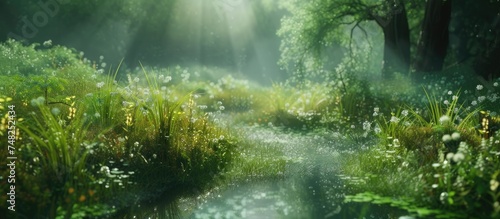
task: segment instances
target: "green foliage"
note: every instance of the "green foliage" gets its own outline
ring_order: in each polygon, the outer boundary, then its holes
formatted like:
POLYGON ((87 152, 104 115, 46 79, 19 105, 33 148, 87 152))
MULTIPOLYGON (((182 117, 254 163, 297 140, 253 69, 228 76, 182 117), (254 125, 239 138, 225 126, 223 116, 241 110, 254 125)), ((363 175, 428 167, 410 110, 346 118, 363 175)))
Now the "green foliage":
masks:
MULTIPOLYGON (((165 77, 160 82, 158 76, 146 74, 130 80, 126 86, 115 80, 118 70, 107 77, 101 76, 103 70, 96 70, 72 52, 61 47, 60 52, 56 49, 36 50, 35 46, 25 47, 14 41, 8 41, 0 50, 10 52, 14 48, 22 53, 33 53, 27 61, 49 60, 59 53, 70 61, 55 67, 41 63, 32 64, 40 71, 34 73, 17 71, 11 74, 6 72, 1 77, 23 81, 31 78, 31 83, 9 84, 4 81, 0 82, 12 97, 2 95, 0 100, 2 117, 0 129, 3 135, 7 128, 7 104, 19 107, 16 119, 19 128, 16 145, 19 159, 28 162, 19 164, 19 185, 27 189, 15 191, 20 203, 32 207, 23 208, 21 213, 29 215, 43 215, 50 217, 78 218, 82 216, 109 214, 115 210, 109 209, 108 204, 114 204, 118 210, 134 203, 126 198, 129 191, 145 192, 144 197, 149 197, 149 191, 142 191, 146 188, 168 194, 172 189, 185 188, 190 191, 194 190, 203 191, 233 160, 236 141, 231 135, 214 124, 214 114, 206 114, 200 110, 192 93, 185 94, 184 98, 173 100, 172 96, 183 92, 173 90, 181 86, 171 86, 163 88, 165 77), (52 70, 57 73, 46 74, 52 70), (97 208, 91 208, 95 203, 97 208)), ((0 142, 7 144, 6 138, 0 142)), ((6 147, 1 150, 7 154, 6 147)))
POLYGON ((73 51, 65 47, 60 46, 56 46, 48 48, 41 48, 36 44, 25 46, 15 40, 10 40, 0 45, 0 63, 4 70, 0 76, 0 87, 4 94, 12 98, 17 106, 28 106, 28 107, 19 108, 19 114, 26 115, 30 109, 28 105, 30 100, 43 95, 47 103, 58 104, 68 104, 66 98, 72 96, 80 98, 95 87, 96 79, 102 70, 98 70, 91 67, 88 61, 83 61, 82 58, 73 51))
POLYGON ((84 190, 88 189, 89 184, 83 184, 80 182, 87 182, 93 180, 93 174, 86 171, 86 164, 89 153, 88 146, 92 144, 93 139, 86 139, 87 135, 87 126, 84 125, 84 119, 81 113, 76 114, 71 109, 67 120, 55 110, 51 109, 45 105, 43 101, 37 100, 33 102, 39 109, 39 114, 34 118, 35 124, 25 123, 19 124, 20 129, 26 133, 29 140, 25 143, 24 151, 34 156, 29 158, 35 161, 34 173, 40 176, 40 183, 53 194, 52 203, 50 203, 48 213, 53 217, 58 206, 63 206, 70 216, 73 203, 77 201, 72 199, 70 204, 65 201, 65 192, 69 189, 84 190))
MULTIPOLYGON (((370 71, 379 71, 383 45, 382 30, 391 18, 391 15, 403 7, 407 7, 409 22, 412 26, 412 36, 415 40, 419 34, 418 30, 423 13, 423 5, 412 1, 403 3, 387 1, 370 1, 358 0, 354 1, 340 0, 299 1, 294 0, 283 0, 280 5, 291 13, 283 18, 278 34, 282 39, 280 64, 289 71, 299 73, 299 76, 308 75, 320 76, 325 73, 317 72, 324 67, 334 73, 339 74, 357 72, 366 72, 365 67, 370 71), (344 71, 337 68, 345 65, 344 71), (336 68, 335 73, 331 70, 336 68)), ((331 79, 336 77, 332 74, 331 79)))
MULTIPOLYGON (((346 197, 348 201, 370 202, 394 205, 394 199, 387 199, 383 196, 412 199, 411 203, 399 207, 422 216, 445 218, 458 218, 455 214, 472 215, 482 218, 498 218, 498 189, 497 188, 498 172, 497 136, 481 140, 482 135, 476 129, 481 121, 478 113, 482 107, 488 107, 496 101, 498 82, 494 81, 486 92, 483 85, 477 85, 473 91, 466 89, 462 92, 454 92, 442 88, 439 84, 428 85, 427 89, 442 90, 443 95, 439 98, 426 92, 422 98, 426 106, 422 107, 414 98, 404 98, 413 101, 397 104, 401 108, 387 116, 377 107, 374 113, 376 125, 373 131, 380 137, 380 143, 367 151, 358 152, 351 158, 346 158, 344 170, 347 181, 359 195, 346 197), (362 193, 367 191, 372 193, 362 193)), ((371 130, 371 122, 366 121, 367 130, 371 130)))

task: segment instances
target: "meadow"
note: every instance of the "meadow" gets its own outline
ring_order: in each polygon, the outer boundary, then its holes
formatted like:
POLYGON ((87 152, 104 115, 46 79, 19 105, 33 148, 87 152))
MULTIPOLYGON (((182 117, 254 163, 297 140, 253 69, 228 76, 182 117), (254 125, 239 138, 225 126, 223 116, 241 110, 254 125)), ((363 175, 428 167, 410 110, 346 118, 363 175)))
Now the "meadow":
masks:
MULTIPOLYGON (((2 118, 0 125, 0 155, 16 155, 15 178, 15 213, 7 213, 14 218, 70 218, 113 217, 138 202, 169 195, 196 196, 216 186, 240 182, 282 179, 285 166, 298 161, 282 154, 282 150, 267 144, 253 142, 244 137, 249 133, 233 128, 238 125, 284 130, 288 133, 336 133, 354 145, 348 156, 331 158, 340 160, 341 179, 349 189, 344 199, 346 203, 368 203, 399 208, 414 217, 433 218, 500 218, 500 143, 498 105, 500 80, 468 80, 467 69, 457 67, 435 77, 429 77, 418 83, 402 76, 380 81, 353 74, 343 81, 327 82, 305 79, 299 83, 284 82, 265 87, 214 67, 185 67, 157 68, 145 66, 135 69, 105 62, 105 56, 96 61, 86 59, 83 53, 48 42, 26 46, 12 40, 0 45, 0 63, 2 67, 0 78, 0 111, 2 118)), ((0 159, 2 179, 9 177, 8 159, 0 159)), ((0 182, 1 191, 8 191, 11 184, 4 180, 0 182)), ((8 208, 10 202, 1 202, 2 211, 8 208)), ((1 196, 5 201, 8 197, 4 192, 1 196)))

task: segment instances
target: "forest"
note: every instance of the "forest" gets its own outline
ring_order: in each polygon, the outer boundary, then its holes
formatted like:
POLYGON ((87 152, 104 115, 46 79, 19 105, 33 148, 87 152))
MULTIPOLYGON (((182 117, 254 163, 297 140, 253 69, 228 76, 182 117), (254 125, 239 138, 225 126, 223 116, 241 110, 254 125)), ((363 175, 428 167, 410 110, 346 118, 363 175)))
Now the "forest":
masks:
POLYGON ((82 1, 60 0, 1 0, 0 8, 0 218, 71 219, 106 218, 386 218, 404 219, 425 218, 500 218, 500 95, 500 1, 496 0, 205 0, 94 0, 82 1))

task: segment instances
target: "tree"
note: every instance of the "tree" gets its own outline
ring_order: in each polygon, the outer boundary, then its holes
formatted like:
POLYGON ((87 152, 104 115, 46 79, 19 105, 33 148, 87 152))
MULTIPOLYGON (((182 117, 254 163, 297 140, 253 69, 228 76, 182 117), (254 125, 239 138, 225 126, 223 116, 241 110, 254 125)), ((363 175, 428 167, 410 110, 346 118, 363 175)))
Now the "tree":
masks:
POLYGON ((417 55, 414 64, 414 70, 417 72, 429 72, 442 70, 446 55, 449 42, 449 31, 448 29, 451 17, 452 1, 450 0, 428 0, 426 4, 425 15, 420 38, 417 50, 417 55))
MULTIPOLYGON (((282 27, 278 33, 283 37, 282 50, 282 62, 287 68, 302 72, 313 64, 319 65, 316 60, 321 59, 321 50, 336 43, 346 45, 352 54, 353 33, 357 28, 364 33, 367 41, 370 39, 365 29, 370 20, 375 22, 382 31, 384 36, 384 49, 382 73, 384 77, 391 77, 394 72, 408 73, 410 63, 410 30, 408 22, 408 17, 404 1, 400 0, 367 1, 361 0, 318 0, 305 3, 300 3, 296 1, 287 1, 282 5, 291 12, 291 16, 285 17, 282 23, 282 27), (349 31, 349 37, 344 33, 349 31)), ((417 6, 414 2, 410 2, 411 7, 417 6)))
POLYGON ((462 64, 470 65, 476 74, 486 79, 500 77, 500 65, 498 65, 500 58, 500 1, 492 0, 477 1, 459 0, 454 0, 452 8, 452 17, 450 25, 450 55, 456 59, 449 65, 462 64))

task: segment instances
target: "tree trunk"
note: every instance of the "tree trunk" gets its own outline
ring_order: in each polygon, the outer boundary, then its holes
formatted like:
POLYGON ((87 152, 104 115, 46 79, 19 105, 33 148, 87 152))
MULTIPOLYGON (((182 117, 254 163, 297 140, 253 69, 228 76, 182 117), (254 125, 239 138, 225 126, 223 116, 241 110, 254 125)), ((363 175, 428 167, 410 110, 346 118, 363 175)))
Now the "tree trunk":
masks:
POLYGON ((445 57, 446 57, 449 40, 449 32, 448 28, 450 24, 452 0, 427 0, 424 19, 420 39, 417 48, 417 55, 413 67, 416 72, 429 72, 442 70, 445 57))
POLYGON ((475 59, 473 63, 473 67, 477 75, 481 76, 485 79, 491 79, 500 77, 500 40, 497 40, 493 42, 489 42, 485 43, 491 48, 480 53, 475 59))
POLYGON ((410 64, 410 42, 409 35, 410 35, 406 11, 404 6, 403 1, 396 1, 397 6, 387 15, 386 20, 376 19, 377 22, 383 30, 384 36, 384 54, 383 63, 382 76, 386 78, 391 78, 395 72, 406 74, 408 72, 410 64))

